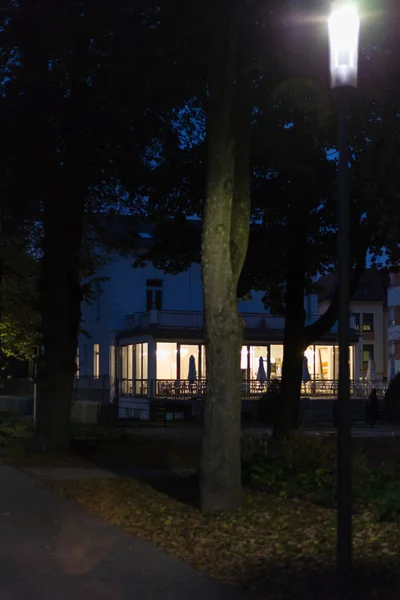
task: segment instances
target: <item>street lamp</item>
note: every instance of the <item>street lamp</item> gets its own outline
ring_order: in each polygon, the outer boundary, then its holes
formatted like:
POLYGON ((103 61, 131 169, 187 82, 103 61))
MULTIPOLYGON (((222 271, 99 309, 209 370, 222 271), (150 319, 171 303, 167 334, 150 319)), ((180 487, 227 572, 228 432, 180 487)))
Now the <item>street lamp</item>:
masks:
POLYGON ((360 25, 360 20, 356 6, 351 4, 338 3, 334 6, 328 22, 329 31, 331 86, 333 88, 348 87, 357 87, 358 53, 358 44, 360 25))
POLYGON ((350 397, 349 346, 349 312, 350 296, 349 281, 350 277, 348 168, 350 152, 348 134, 348 109, 349 95, 352 89, 357 86, 358 48, 360 21, 355 5, 338 1, 333 6, 328 22, 330 53, 331 86, 335 92, 338 108, 338 149, 339 155, 338 178, 338 267, 339 333, 339 375, 338 398, 338 437, 337 460, 338 517, 337 526, 337 564, 339 585, 344 593, 350 584, 352 564, 352 526, 351 503, 351 442, 350 397))

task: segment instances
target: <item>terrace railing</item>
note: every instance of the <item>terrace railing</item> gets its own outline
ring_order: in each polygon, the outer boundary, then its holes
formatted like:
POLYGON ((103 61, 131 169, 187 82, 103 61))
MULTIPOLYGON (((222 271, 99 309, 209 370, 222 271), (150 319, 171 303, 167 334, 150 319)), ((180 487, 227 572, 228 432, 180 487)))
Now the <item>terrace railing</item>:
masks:
MULTIPOLYGON (((124 325, 126 329, 133 330, 143 330, 147 329, 151 326, 155 326, 160 328, 183 329, 202 329, 204 326, 204 317, 203 312, 189 311, 159 311, 154 309, 147 312, 131 314, 125 317, 124 325)), ((285 326, 285 318, 282 316, 276 316, 265 313, 242 313, 246 328, 250 330, 263 331, 283 331, 285 326)), ((319 315, 312 315, 307 318, 307 325, 314 323, 319 317, 319 315)), ((354 329, 355 325, 354 317, 349 315, 349 326, 354 329)), ((337 332, 337 323, 330 329, 333 333, 337 332)))
MULTIPOLYGON (((144 380, 122 380, 121 385, 121 393, 126 395, 147 396, 150 388, 152 396, 173 398, 181 400, 204 397, 207 389, 207 379, 194 381, 170 379, 172 380, 155 380, 151 382, 144 380)), ((338 380, 313 380, 301 386, 301 396, 317 398, 336 398, 338 393, 338 380)), ((352 380, 350 393, 352 398, 366 399, 374 387, 377 391, 378 397, 383 398, 388 385, 386 382, 380 381, 369 382, 352 380)), ((267 382, 260 382, 254 379, 248 379, 241 382, 241 396, 243 400, 259 399, 269 388, 267 382)))

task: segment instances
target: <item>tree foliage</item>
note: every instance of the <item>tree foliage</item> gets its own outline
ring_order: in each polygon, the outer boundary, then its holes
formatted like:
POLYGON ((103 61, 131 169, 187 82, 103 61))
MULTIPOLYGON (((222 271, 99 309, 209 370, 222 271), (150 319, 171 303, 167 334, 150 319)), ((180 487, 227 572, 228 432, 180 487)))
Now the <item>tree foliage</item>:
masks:
POLYGON ((37 282, 39 267, 38 261, 26 250, 25 239, 15 237, 5 240, 3 235, 1 247, 3 262, 3 270, 1 286, 1 295, 2 311, 0 323, 0 344, 1 352, 8 358, 16 358, 21 360, 30 359, 35 355, 37 347, 40 343, 40 316, 38 307, 37 282))
MULTIPOLYGON (((337 319, 337 295, 326 314, 310 326, 305 321, 304 294, 316 291, 315 276, 336 270, 337 254, 336 168, 336 107, 328 83, 328 46, 324 23, 325 16, 316 4, 311 2, 300 9, 296 3, 271 4, 268 11, 257 3, 249 34, 255 39, 261 29, 264 35, 253 56, 252 68, 253 102, 250 172, 252 206, 250 243, 238 288, 239 297, 246 296, 252 289, 265 291, 264 299, 267 308, 286 315, 284 365, 290 386, 284 392, 290 403, 281 405, 286 416, 292 414, 284 428, 295 426, 296 403, 300 392, 302 356, 305 348, 329 330, 337 319)), ((399 258, 398 244, 400 225, 397 207, 398 193, 398 113, 395 100, 398 80, 392 77, 397 45, 392 26, 385 29, 390 19, 390 8, 383 18, 365 21, 360 53, 360 90, 353 95, 350 128, 352 189, 351 194, 351 248, 354 292, 365 267, 367 256, 380 263, 386 255, 386 266, 397 269, 399 258)), ((153 185, 155 204, 150 199, 149 208, 174 218, 158 226, 155 245, 139 261, 151 260, 159 267, 175 272, 187 268, 199 256, 198 224, 188 222, 185 218, 194 214, 202 218, 204 205, 205 152, 210 143, 209 121, 206 136, 203 127, 203 116, 207 110, 207 97, 201 87, 185 106, 185 120, 180 124, 184 133, 178 140, 178 147, 171 147, 171 137, 165 145, 162 168, 154 170, 153 185)), ((377 7, 371 2, 372 16, 377 7)))

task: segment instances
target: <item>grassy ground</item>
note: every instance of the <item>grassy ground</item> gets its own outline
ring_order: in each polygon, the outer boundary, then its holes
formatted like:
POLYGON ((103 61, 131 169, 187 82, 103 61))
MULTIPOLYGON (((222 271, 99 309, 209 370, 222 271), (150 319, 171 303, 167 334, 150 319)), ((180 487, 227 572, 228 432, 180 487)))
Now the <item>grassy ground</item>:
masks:
MULTIPOLYGON (((53 482, 51 486, 61 494, 132 533, 150 541, 210 575, 250 590, 266 600, 300 599, 305 600, 336 600, 334 571, 336 510, 311 503, 308 497, 298 498, 285 497, 278 491, 273 493, 246 489, 246 501, 243 509, 231 515, 204 518, 197 508, 197 477, 151 479, 137 476, 98 480, 53 482)), ((32 431, 22 429, 16 437, 1 438, 0 460, 19 466, 44 465, 67 467, 96 465, 106 469, 155 469, 198 468, 200 453, 200 437, 189 432, 133 431, 128 435, 120 430, 76 428, 71 453, 64 457, 30 457, 24 449, 32 431)), ((356 598, 400 598, 400 524, 395 522, 380 522, 373 508, 363 505, 354 516, 354 535, 356 598)), ((400 457, 400 441, 393 439, 355 440, 356 450, 363 449, 369 469, 388 464, 393 466, 400 457)), ((321 439, 317 442, 310 441, 304 456, 311 463, 331 460, 335 449, 335 439, 321 439), (322 457, 321 448, 326 448, 322 457)), ((246 452, 251 452, 252 440, 246 439, 246 452)), ((5 434, 14 436, 11 428, 5 434)))

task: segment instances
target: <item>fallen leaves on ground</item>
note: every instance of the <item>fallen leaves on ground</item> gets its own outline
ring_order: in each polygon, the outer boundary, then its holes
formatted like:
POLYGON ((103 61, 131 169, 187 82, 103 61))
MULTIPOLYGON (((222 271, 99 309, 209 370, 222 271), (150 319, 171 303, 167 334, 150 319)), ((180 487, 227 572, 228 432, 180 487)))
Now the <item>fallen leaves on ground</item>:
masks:
MULTIPOLYGON (((232 514, 206 518, 196 509, 156 490, 151 486, 133 479, 103 480, 54 483, 52 487, 69 499, 80 503, 87 509, 133 534, 150 541, 200 570, 226 582, 241 586, 271 600, 275 599, 298 598, 334 600, 334 569, 336 534, 336 512, 298 500, 289 500, 248 491, 245 508, 232 514)), ((371 516, 366 513, 354 516, 354 542, 359 598, 379 598, 383 588, 399 567, 400 541, 400 527, 395 524, 374 522, 371 516)), ((384 591, 385 599, 398 597, 395 584, 390 583, 391 587, 384 591)))

